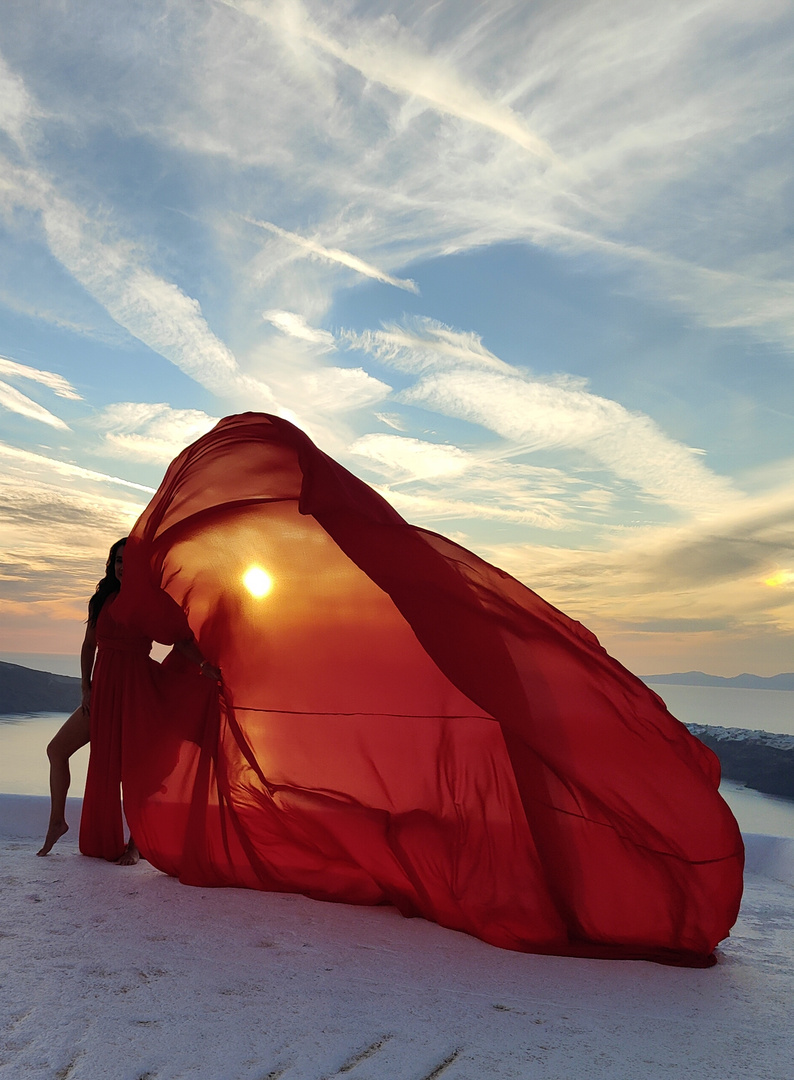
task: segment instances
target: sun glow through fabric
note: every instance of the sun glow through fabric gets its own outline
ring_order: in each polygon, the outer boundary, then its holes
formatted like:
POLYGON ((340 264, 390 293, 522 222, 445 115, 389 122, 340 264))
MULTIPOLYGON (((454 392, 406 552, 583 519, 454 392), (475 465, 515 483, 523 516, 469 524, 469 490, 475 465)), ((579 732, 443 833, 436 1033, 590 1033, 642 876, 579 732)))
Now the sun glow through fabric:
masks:
POLYGON ((266 597, 271 591, 273 587, 273 580, 270 574, 258 565, 252 565, 244 574, 242 579, 243 583, 250 594, 255 598, 260 599, 266 597))

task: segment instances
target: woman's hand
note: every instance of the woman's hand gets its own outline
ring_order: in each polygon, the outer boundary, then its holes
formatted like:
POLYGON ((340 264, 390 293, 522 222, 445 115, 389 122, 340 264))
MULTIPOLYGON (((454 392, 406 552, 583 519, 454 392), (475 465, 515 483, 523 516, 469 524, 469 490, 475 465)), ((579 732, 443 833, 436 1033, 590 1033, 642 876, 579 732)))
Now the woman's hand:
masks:
POLYGON ((222 679, 222 677, 220 669, 205 660, 200 665, 201 674, 219 683, 222 679))
POLYGON ((188 660, 194 663, 199 667, 201 674, 217 682, 221 681, 222 676, 219 668, 213 665, 203 657, 193 636, 174 643, 174 648, 184 655, 188 660))
POLYGON ((90 715, 91 687, 82 688, 82 698, 81 705, 84 715, 90 715))

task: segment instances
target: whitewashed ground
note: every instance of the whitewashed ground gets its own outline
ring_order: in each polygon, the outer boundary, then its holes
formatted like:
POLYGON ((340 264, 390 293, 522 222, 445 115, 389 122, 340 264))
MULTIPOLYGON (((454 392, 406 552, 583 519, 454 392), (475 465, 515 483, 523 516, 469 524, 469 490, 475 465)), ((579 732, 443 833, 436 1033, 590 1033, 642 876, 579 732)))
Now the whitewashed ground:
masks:
POLYGON ((185 887, 143 864, 125 869, 77 855, 74 839, 67 839, 46 860, 34 857, 37 841, 0 836, 0 1072, 1 1080, 225 1080, 534 1080, 643 1080, 647 1078, 791 1080, 794 1055, 789 1013, 794 989, 794 888, 751 873, 739 924, 719 952, 720 964, 709 970, 674 969, 643 962, 590 961, 510 953, 420 920, 404 920, 394 909, 320 904, 297 896, 185 887))

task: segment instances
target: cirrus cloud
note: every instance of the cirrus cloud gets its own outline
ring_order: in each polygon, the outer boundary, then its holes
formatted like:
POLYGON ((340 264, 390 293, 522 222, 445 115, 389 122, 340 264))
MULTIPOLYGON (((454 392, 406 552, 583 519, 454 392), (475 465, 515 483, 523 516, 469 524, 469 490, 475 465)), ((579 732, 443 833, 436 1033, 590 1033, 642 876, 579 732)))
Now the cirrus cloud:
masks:
POLYGON ((650 417, 626 409, 619 403, 591 393, 584 382, 565 377, 540 380, 501 361, 483 346, 479 338, 424 319, 403 327, 387 326, 381 331, 346 336, 350 347, 364 350, 386 364, 420 375, 417 381, 399 394, 400 401, 483 426, 514 444, 515 451, 577 450, 651 497, 679 510, 700 514, 712 511, 737 494, 731 482, 707 469, 700 454, 668 437, 650 417))

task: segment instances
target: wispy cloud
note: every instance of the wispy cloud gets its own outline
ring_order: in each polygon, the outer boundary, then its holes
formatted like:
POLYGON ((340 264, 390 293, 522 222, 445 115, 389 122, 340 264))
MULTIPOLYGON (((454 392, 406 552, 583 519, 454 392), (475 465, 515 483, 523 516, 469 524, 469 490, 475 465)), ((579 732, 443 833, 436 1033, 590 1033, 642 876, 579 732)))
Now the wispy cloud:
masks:
POLYGON ((462 334, 424 319, 411 327, 387 327, 381 332, 347 336, 350 345, 375 355, 381 362, 421 374, 417 382, 399 395, 402 401, 480 425, 511 441, 523 451, 554 450, 579 450, 646 494, 675 508, 696 514, 713 510, 737 494, 730 481, 714 474, 704 464, 700 456, 669 437, 647 416, 631 412, 618 403, 589 392, 581 380, 566 378, 540 380, 504 363, 483 347, 476 335, 462 334))
POLYGON ((359 469, 364 465, 378 477, 377 489, 411 521, 426 525, 455 519, 465 531, 467 521, 507 522, 542 529, 568 530, 581 525, 583 520, 597 520, 609 503, 609 493, 603 490, 598 498, 592 486, 557 469, 538 467, 506 460, 504 453, 490 448, 474 451, 453 445, 388 434, 368 434, 355 441, 348 450, 359 469))
POLYGON ((325 352, 335 347, 335 340, 333 334, 328 331, 312 327, 306 322, 305 318, 297 313, 273 309, 263 313, 263 318, 287 335, 322 347, 325 352))
POLYGON ((49 250, 71 275, 98 301, 118 324, 218 396, 245 401, 252 406, 277 412, 279 406, 266 384, 242 372, 231 350, 212 331, 203 316, 199 303, 174 284, 153 272, 146 264, 139 246, 114 234, 101 215, 92 215, 59 193, 44 171, 32 167, 7 165, 1 195, 7 206, 37 211, 49 250))
POLYGON ((93 419, 90 424, 103 432, 101 451, 119 457, 167 465, 181 450, 207 432, 217 423, 218 419, 198 410, 175 409, 164 403, 146 403, 122 402, 105 407, 93 419))
MULTIPOLYGON (((12 475, 4 478, 0 490, 4 521, 3 528, 3 547, 7 551, 11 548, 27 550, 31 545, 45 551, 52 551, 52 531, 60 532, 59 538, 65 545, 73 541, 79 532, 104 535, 127 531, 143 509, 144 505, 107 495, 97 497, 97 492, 50 482, 38 477, 12 475), (15 540, 9 541, 9 529, 19 527, 15 540), (68 536, 59 531, 69 529, 68 536)), ((86 546, 81 541, 79 551, 86 546)), ((81 475, 79 479, 93 479, 81 475)))
POLYGON ((718 506, 736 493, 731 482, 712 473, 689 449, 664 434, 648 416, 630 412, 618 403, 582 390, 533 380, 525 377, 471 374, 464 378, 460 374, 449 372, 426 376, 401 397, 406 401, 481 425, 522 445, 526 450, 579 450, 655 499, 691 513, 703 513, 718 506))
POLYGON ((0 288, 0 305, 36 321, 41 321, 87 339, 101 340, 106 344, 118 347, 123 333, 120 329, 110 333, 101 331, 94 325, 86 321, 79 321, 38 302, 35 298, 22 296, 16 291, 6 288, 0 288))
POLYGON ((257 406, 273 409, 278 406, 266 385, 242 373, 230 349, 212 333, 204 318, 198 301, 188 296, 177 286, 154 273, 144 264, 132 245, 120 239, 109 239, 102 235, 102 227, 71 203, 50 189, 48 198, 42 208, 42 217, 50 249, 69 271, 98 299, 117 322, 197 381, 222 397, 244 394, 257 406))
POLYGON ((0 632, 8 640, 55 638, 63 631, 53 631, 52 620, 73 619, 74 638, 78 636, 87 598, 100 574, 110 542, 127 533, 143 509, 151 490, 139 484, 0 442, 0 601, 0 632))
POLYGON ((101 574, 110 544, 121 536, 128 534, 143 506, 62 483, 49 484, 29 473, 23 476, 3 477, 0 487, 0 649, 78 653, 88 598, 101 574))
POLYGON ((279 30, 286 36, 306 41, 365 77, 409 99, 415 99, 442 114, 480 125, 509 140, 544 162, 555 161, 555 155, 548 143, 531 130, 524 119, 503 102, 488 97, 457 72, 451 59, 428 53, 420 41, 399 25, 393 17, 380 20, 351 21, 344 27, 345 41, 341 41, 312 18, 300 0, 288 0, 264 6, 251 0, 223 0, 227 4, 279 30))
POLYGON ((327 416, 369 406, 384 399, 391 389, 387 384, 373 377, 361 368, 328 367, 306 372, 300 378, 298 385, 299 393, 295 395, 297 407, 300 411, 300 397, 302 392, 308 412, 327 416))
POLYGON ((777 0, 762 0, 749 16, 745 4, 707 0, 693 19, 688 9, 643 8, 621 1, 610 5, 607 33, 603 6, 561 8, 539 20, 499 7, 480 19, 461 10, 456 33, 434 38, 434 28, 445 20, 445 4, 418 21, 326 12, 308 3, 232 3, 292 45, 292 67, 327 93, 339 115, 353 123, 354 99, 342 74, 321 67, 313 49, 399 95, 399 102, 377 99, 390 135, 368 146, 360 168, 346 184, 336 156, 322 172, 331 215, 347 202, 348 233, 358 249, 370 250, 375 233, 361 193, 366 188, 387 217, 393 245, 414 260, 429 250, 452 250, 517 238, 564 252, 594 252, 639 271, 635 287, 675 300, 710 326, 744 326, 765 339, 792 345, 790 255, 784 234, 770 235, 768 252, 745 250, 727 241, 730 217, 739 203, 747 214, 761 213, 763 205, 783 207, 789 167, 769 162, 761 195, 756 161, 751 167, 741 149, 763 130, 784 129, 790 122, 783 105, 792 89, 790 39, 774 30, 785 18, 777 0), (550 168, 528 174, 513 123, 530 132, 527 116, 544 132, 540 153, 550 168), (420 130, 421 108, 431 108, 444 120, 474 121, 432 145, 420 130), (730 200, 717 197, 706 208, 700 195, 706 174, 727 164, 735 181, 730 200), (487 71, 495 88, 489 97, 476 89, 480 71, 487 71), (498 150, 483 139, 485 131, 506 141, 498 150), (549 144, 559 147, 566 166, 561 168, 549 144))
POLYGON ((154 488, 118 477, 82 467, 70 462, 63 461, 0 442, 0 457, 10 462, 30 468, 34 467, 48 471, 52 475, 56 475, 116 485, 150 494, 154 494, 154 488))
POLYGON ((0 126, 18 146, 24 148, 28 135, 31 122, 43 115, 26 88, 24 81, 10 69, 1 53, 0 56, 0 126))
MULTIPOLYGON (((792 346, 790 252, 784 227, 789 163, 776 157, 765 163, 761 188, 758 156, 744 152, 749 143, 786 129, 794 69, 784 7, 776 0, 759 0, 751 12, 737 0, 703 0, 694 19, 688 6, 639 7, 628 0, 543 10, 435 4, 420 16, 400 7, 388 15, 309 2, 243 2, 183 12, 166 56, 151 42, 161 94, 156 112, 130 71, 111 93, 109 108, 119 126, 134 127, 210 162, 221 153, 243 169, 254 164, 284 177, 295 197, 278 201, 289 227, 273 225, 256 211, 273 200, 273 177, 252 179, 251 189, 236 177, 246 216, 322 263, 310 288, 332 293, 339 265, 406 287, 387 267, 502 240, 521 240, 566 253, 595 252, 636 271, 635 288, 676 300, 709 326, 743 326, 762 337, 792 346), (739 238, 730 223, 734 211, 770 225, 766 244, 754 249, 748 230, 739 238), (704 184, 716 172, 731 179, 724 192, 703 197, 704 184), (527 169, 527 147, 533 144, 544 168, 527 169), (423 109, 434 113, 438 126, 424 124, 423 109), (566 160, 561 168, 550 146, 566 160)), ((281 258, 268 259, 273 291, 281 258)), ((34 106, 28 94, 21 111, 29 117, 34 106)), ((103 44, 116 46, 109 30, 103 44)))
POLYGON ((411 280, 394 277, 350 253, 337 248, 329 248, 312 239, 287 230, 267 221, 245 218, 248 222, 291 243, 311 257, 338 264, 366 277, 415 293, 419 291, 416 283, 411 280))
POLYGON ((501 360, 484 346, 479 335, 473 332, 460 331, 428 318, 407 321, 404 326, 389 324, 379 331, 342 332, 340 340, 375 357, 382 362, 403 371, 414 373, 443 369, 454 370, 464 367, 506 374, 514 373, 515 369, 501 360))
POLYGON ((61 419, 7 383, 0 381, 0 406, 25 417, 36 420, 55 428, 62 430, 69 430, 68 425, 61 419))
POLYGON ((405 431, 405 420, 397 414, 393 413, 379 412, 374 413, 375 418, 388 427, 397 431, 405 431))
POLYGON ((71 400, 83 400, 81 396, 67 379, 59 374, 30 367, 6 357, 0 355, 0 374, 10 377, 19 377, 42 384, 52 391, 57 396, 71 400))
MULTIPOLYGON (((120 128, 134 127, 211 162, 220 153, 244 168, 253 163, 287 178, 295 199, 281 200, 289 245, 314 244, 330 275, 322 284, 330 293, 335 284, 329 253, 348 255, 391 280, 380 267, 503 240, 521 240, 563 252, 600 251, 619 265, 646 266, 635 286, 678 300, 708 325, 739 325, 791 347, 789 247, 783 227, 790 164, 775 151, 765 163, 745 150, 787 130, 793 68, 785 5, 776 0, 758 0, 751 11, 737 0, 702 0, 695 19, 688 5, 647 7, 625 0, 536 11, 531 7, 434 4, 420 15, 398 6, 391 14, 306 2, 244 2, 182 11, 165 55, 157 38, 147 43, 153 61, 109 88, 107 108, 120 128), (767 242, 755 249, 748 229, 739 238, 730 223, 735 212, 769 224, 767 242), (159 97, 137 83, 156 72, 159 97), (723 192, 706 182, 715 173, 730 179, 723 192), (528 146, 544 168, 527 169, 528 146), (343 234, 343 246, 315 238, 343 234), (439 124, 425 125, 423 110, 432 112, 439 124), (559 167, 552 145, 566 161, 559 167)), ((255 208, 273 200, 272 175, 268 175, 262 199, 255 194, 262 177, 253 178, 241 216, 262 220, 255 208)), ((12 113, 30 118, 36 107, 26 90, 12 113)), ((102 27, 102 45, 112 52, 116 45, 110 28, 102 27)))
POLYGON ((386 434, 368 434, 357 440, 351 447, 351 452, 383 465, 391 471, 400 473, 412 479, 419 479, 459 477, 471 467, 475 459, 474 455, 456 446, 434 443, 409 437, 394 436, 386 434))
POLYGON ((638 629, 640 623, 649 624, 652 619, 690 620, 690 632, 698 631, 697 620, 718 619, 740 626, 761 625, 790 635, 794 630, 794 591, 769 586, 769 581, 794 559, 794 487, 790 482, 762 495, 731 500, 714 517, 666 527, 612 528, 608 544, 583 548, 546 547, 536 544, 485 544, 481 551, 567 611, 586 621, 600 620, 613 628, 638 629))
POLYGON ((648 538, 642 549, 630 543, 625 546, 632 551, 638 568, 647 567, 648 574, 656 579, 660 586, 679 587, 718 586, 745 579, 762 593, 767 580, 794 556, 794 485, 790 483, 760 495, 731 501, 712 522, 695 522, 648 538))
MULTIPOLYGON (((415 524, 418 520, 428 526, 437 523, 453 521, 457 523, 485 522, 526 526, 542 529, 563 529, 569 516, 567 507, 560 500, 556 507, 549 506, 549 500, 528 497, 516 489, 509 493, 513 498, 496 499, 494 491, 490 500, 450 497, 448 491, 407 491, 401 488, 387 485, 375 485, 376 489, 408 520, 415 524)), ((459 532, 461 540, 471 545, 470 526, 463 532, 459 532)))

